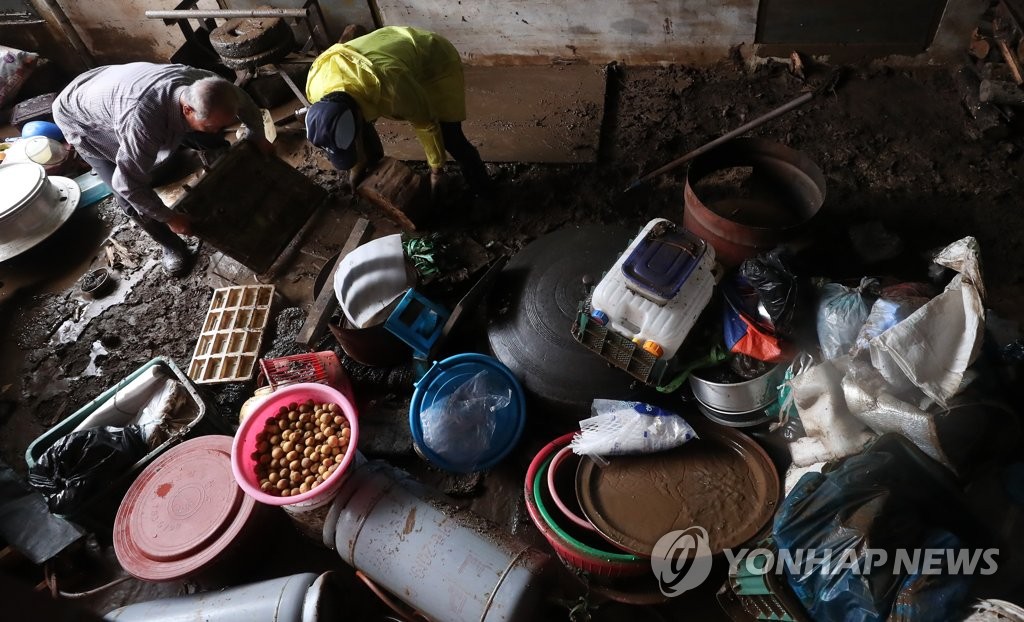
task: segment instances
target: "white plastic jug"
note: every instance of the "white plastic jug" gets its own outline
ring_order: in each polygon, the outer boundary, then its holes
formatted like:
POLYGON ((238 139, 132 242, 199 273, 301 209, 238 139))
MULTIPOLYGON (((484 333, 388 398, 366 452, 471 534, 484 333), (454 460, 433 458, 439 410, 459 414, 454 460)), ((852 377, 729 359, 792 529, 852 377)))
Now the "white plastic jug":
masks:
POLYGON ((547 582, 550 557, 499 532, 486 532, 472 526, 480 521, 462 520, 466 513, 438 509, 446 506, 443 497, 411 479, 408 474, 385 463, 374 461, 361 466, 350 475, 335 499, 335 509, 340 508, 334 534, 336 550, 344 561, 360 570, 375 582, 432 620, 451 622, 523 622, 539 619, 539 609, 547 582))

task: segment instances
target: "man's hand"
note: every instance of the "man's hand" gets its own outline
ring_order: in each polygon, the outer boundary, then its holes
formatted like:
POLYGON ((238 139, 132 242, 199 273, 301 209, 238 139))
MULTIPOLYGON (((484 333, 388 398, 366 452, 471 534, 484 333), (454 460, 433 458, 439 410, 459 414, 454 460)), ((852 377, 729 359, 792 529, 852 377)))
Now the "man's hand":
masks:
POLYGON ((265 155, 273 155, 275 152, 275 148, 273 144, 264 137, 258 138, 255 137, 250 139, 260 152, 265 155))
POLYGON ((432 168, 430 174, 430 185, 431 201, 435 202, 439 199, 441 181, 443 176, 441 168, 432 168))
POLYGON ((166 222, 166 225, 175 233, 179 235, 187 235, 191 234, 191 219, 186 215, 177 213, 166 222))

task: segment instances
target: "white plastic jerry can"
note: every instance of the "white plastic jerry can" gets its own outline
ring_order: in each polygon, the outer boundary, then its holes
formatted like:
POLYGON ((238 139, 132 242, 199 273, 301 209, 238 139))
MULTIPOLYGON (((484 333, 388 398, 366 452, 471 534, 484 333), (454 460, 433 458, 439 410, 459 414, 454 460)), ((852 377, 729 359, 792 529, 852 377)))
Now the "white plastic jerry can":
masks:
POLYGON ((716 282, 714 249, 701 238, 666 219, 658 218, 649 222, 616 261, 595 288, 591 298, 592 317, 613 331, 637 343, 656 356, 672 359, 711 298, 716 282))

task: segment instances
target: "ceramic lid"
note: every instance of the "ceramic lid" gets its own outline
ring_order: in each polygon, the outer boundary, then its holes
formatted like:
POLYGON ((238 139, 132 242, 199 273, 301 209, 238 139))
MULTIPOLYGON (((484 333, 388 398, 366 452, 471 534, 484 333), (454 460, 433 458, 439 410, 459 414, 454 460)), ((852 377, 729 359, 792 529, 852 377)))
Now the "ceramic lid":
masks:
POLYGON ((179 579, 194 573, 215 560, 240 534, 253 510, 255 501, 243 493, 234 479, 230 459, 232 437, 215 435, 200 437, 183 443, 169 450, 143 470, 122 501, 114 524, 114 547, 119 563, 132 575, 143 580, 158 581, 179 579))
POLYGON ((5 189, 0 195, 0 219, 13 213, 33 199, 41 190, 46 180, 45 168, 37 164, 29 162, 19 162, 0 167, 0 188, 5 189))

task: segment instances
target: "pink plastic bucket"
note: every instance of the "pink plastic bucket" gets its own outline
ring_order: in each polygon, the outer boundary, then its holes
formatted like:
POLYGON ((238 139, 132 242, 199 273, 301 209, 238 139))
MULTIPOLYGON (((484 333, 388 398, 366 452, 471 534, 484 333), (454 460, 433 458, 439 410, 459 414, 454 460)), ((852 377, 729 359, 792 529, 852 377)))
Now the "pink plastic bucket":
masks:
POLYGON ((328 500, 334 495, 344 480, 348 468, 355 458, 359 431, 357 413, 351 399, 342 393, 326 385, 313 383, 303 383, 283 387, 266 397, 241 424, 235 435, 232 445, 231 463, 234 477, 244 492, 261 503, 277 506, 295 505, 328 500), (348 447, 338 468, 319 486, 305 493, 291 496, 278 496, 267 494, 261 490, 256 472, 256 461, 251 457, 257 446, 256 435, 266 427, 268 420, 276 415, 282 406, 287 406, 292 403, 300 404, 311 399, 315 403, 336 403, 350 424, 350 438, 348 447))

